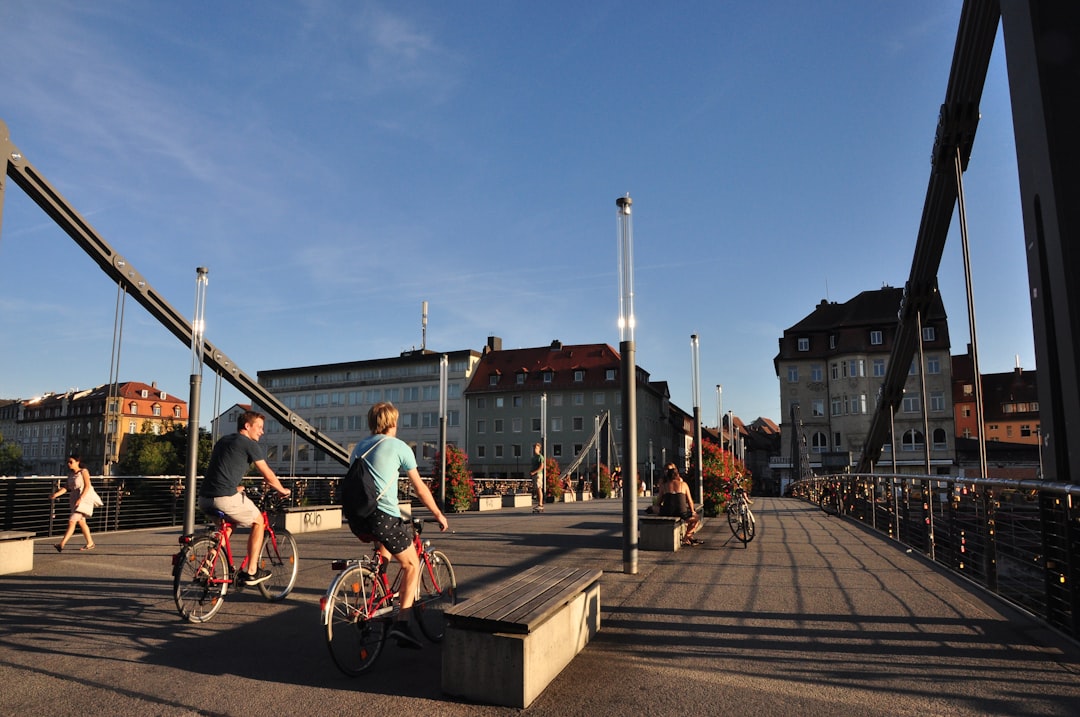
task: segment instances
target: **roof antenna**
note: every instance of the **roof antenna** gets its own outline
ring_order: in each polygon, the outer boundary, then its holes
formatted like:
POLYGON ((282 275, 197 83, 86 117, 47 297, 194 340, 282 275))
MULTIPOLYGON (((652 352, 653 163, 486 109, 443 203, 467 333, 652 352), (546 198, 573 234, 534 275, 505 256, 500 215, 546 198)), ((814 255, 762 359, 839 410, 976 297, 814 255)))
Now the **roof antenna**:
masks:
POLYGON ((422 301, 422 338, 421 351, 426 350, 426 332, 428 320, 428 301, 422 301))

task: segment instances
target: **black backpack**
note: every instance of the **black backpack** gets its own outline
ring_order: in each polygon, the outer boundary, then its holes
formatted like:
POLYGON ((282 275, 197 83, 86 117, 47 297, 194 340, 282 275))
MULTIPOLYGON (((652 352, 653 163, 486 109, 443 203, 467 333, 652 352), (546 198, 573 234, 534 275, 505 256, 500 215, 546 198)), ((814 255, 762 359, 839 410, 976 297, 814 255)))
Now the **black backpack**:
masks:
POLYGON ((343 512, 348 520, 364 520, 370 517, 375 511, 382 494, 377 489, 373 473, 367 459, 367 455, 386 438, 385 437, 374 444, 351 464, 343 480, 342 493, 343 512))

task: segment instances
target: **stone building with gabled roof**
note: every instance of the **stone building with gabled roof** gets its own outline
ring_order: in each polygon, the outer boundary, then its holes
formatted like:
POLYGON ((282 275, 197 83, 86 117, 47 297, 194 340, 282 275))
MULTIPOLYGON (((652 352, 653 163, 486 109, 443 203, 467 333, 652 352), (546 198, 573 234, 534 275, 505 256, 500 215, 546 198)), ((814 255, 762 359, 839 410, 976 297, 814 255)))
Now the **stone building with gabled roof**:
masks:
MULTIPOLYGON (((821 301, 810 314, 783 332, 773 364, 780 384, 782 449, 786 460, 772 464, 790 475, 800 463, 794 445, 804 444, 811 470, 836 469, 838 458, 849 454, 856 462, 862 451, 895 340, 898 312, 904 295, 903 289, 886 286, 879 290, 865 291, 844 303, 821 301), (793 422, 797 405, 799 426, 793 422)), ((952 365, 947 318, 940 295, 936 294, 926 316, 922 317, 921 366, 918 350, 910 368, 903 400, 893 417, 893 432, 881 455, 879 464, 887 473, 895 463, 898 472, 917 473, 948 471, 954 463, 954 423, 952 409, 952 365)))
MULTIPOLYGON (((549 346, 504 350, 489 343, 466 389, 467 445, 470 467, 477 478, 523 478, 528 475, 533 443, 546 439, 548 457, 558 461, 562 469, 569 465, 588 447, 599 418, 604 414, 612 431, 610 442, 603 439, 601 461, 611 466, 621 463, 623 437, 621 355, 608 344, 564 345, 556 339, 549 346), (542 410, 546 410, 547 426, 542 426, 542 410)), ((639 476, 648 476, 650 446, 655 460, 685 455, 685 447, 675 438, 666 384, 650 383, 648 372, 637 366, 637 435, 639 476)), ((595 470, 595 461, 583 463, 595 470)))

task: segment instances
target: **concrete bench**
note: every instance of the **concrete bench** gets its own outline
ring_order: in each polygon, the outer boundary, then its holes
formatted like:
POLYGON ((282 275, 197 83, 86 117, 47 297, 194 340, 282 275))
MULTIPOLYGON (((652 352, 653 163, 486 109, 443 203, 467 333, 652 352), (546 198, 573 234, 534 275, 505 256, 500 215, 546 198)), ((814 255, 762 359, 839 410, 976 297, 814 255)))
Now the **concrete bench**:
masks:
POLYGON ((479 495, 473 509, 480 511, 484 511, 497 510, 503 508, 503 503, 502 496, 498 495, 479 495))
POLYGON ((8 574, 33 571, 34 542, 32 539, 35 534, 31 532, 15 531, 0 531, 0 574, 8 574))
POLYGON ((476 595, 445 610, 447 625, 442 651, 442 689, 447 694, 482 703, 522 708, 528 707, 600 629, 600 570, 539 565, 482 590, 476 595))
POLYGON ((283 510, 284 521, 284 528, 293 534, 298 534, 323 530, 337 529, 342 526, 341 506, 328 505, 320 506, 302 506, 288 507, 283 510))
POLYGON ((681 518, 676 517, 649 515, 639 516, 639 546, 640 550, 659 551, 678 551, 682 545, 682 541, 686 533, 687 525, 681 518))
POLYGON ((533 498, 531 493, 514 493, 512 494, 504 494, 502 497, 502 507, 531 507, 533 502, 533 498))

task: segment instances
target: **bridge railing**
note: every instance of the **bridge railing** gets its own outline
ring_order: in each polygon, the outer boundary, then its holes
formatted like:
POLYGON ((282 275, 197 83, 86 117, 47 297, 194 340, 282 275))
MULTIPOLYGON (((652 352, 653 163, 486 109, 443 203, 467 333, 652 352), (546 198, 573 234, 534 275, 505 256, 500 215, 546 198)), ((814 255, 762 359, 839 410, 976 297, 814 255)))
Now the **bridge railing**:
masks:
POLYGON ((842 474, 809 478, 791 484, 792 494, 831 509, 835 505, 845 517, 861 522, 1037 616, 1069 636, 1080 638, 1080 485, 1047 482, 935 476, 864 474, 842 474))
MULTIPOLYGON (((184 500, 183 495, 185 478, 181 476, 91 476, 91 482, 104 503, 87 522, 92 532, 102 532, 183 525, 184 500)), ((40 536, 63 535, 70 512, 67 494, 54 501, 49 500, 50 494, 67 481, 65 476, 35 476, 30 477, 0 477, 0 498, 3 508, 0 514, 0 530, 28 531, 40 536)), ((279 477, 285 485, 293 490, 288 505, 336 505, 340 503, 340 476, 310 477, 279 477)), ((484 478, 475 480, 476 493, 503 493, 528 490, 532 483, 530 479, 484 478)), ((399 495, 410 501, 414 498, 411 481, 402 478, 399 482, 399 495)), ((248 481, 253 488, 259 485, 260 479, 256 477, 248 481)))

